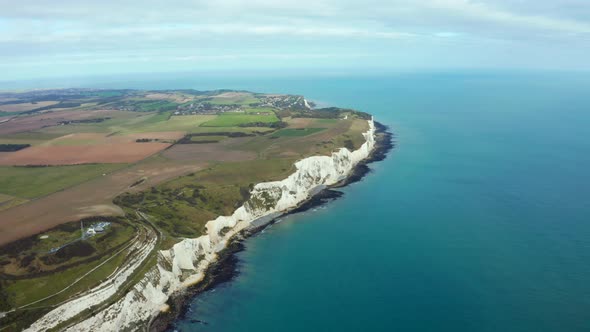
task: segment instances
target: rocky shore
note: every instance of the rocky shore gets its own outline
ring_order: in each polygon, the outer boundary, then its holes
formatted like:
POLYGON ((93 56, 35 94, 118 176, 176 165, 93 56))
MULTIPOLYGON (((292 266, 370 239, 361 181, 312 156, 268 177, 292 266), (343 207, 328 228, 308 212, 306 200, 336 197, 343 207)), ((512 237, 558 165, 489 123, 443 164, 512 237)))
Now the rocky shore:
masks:
MULTIPOLYGON (((174 321, 185 316, 189 308, 187 304, 193 298, 206 291, 213 289, 218 285, 232 280, 238 273, 237 267, 238 259, 236 254, 245 249, 243 241, 275 223, 275 217, 262 225, 248 228, 233 236, 225 248, 218 253, 217 260, 209 265, 205 272, 202 280, 196 284, 172 296, 168 300, 169 309, 156 316, 149 324, 148 330, 155 332, 166 331, 173 328, 174 321)), ((388 127, 378 122, 374 122, 375 128, 374 134, 375 144, 369 156, 356 164, 347 177, 337 183, 324 188, 283 215, 300 213, 327 203, 344 195, 345 194, 337 189, 359 181, 371 172, 369 164, 380 161, 385 159, 390 151, 395 147, 394 135, 388 127)), ((194 322, 205 324, 207 322, 194 322)))

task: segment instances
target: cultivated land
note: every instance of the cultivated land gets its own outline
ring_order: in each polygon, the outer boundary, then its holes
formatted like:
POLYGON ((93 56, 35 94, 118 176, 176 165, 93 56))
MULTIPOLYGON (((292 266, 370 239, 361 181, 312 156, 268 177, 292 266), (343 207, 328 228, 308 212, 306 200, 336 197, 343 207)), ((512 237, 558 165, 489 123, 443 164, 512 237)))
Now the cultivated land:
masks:
MULTIPOLYGON (((105 305, 124 293, 155 263, 157 250, 167 249, 184 237, 197 237, 204 232, 205 223, 221 215, 229 215, 247 199, 255 183, 284 179, 294 171, 294 162, 310 155, 327 155, 339 148, 357 149, 365 142, 362 133, 368 131, 367 114, 347 109, 313 109, 301 96, 261 94, 228 90, 203 92, 191 90, 161 91, 62 89, 0 94, 0 326, 13 330, 22 329, 56 306, 116 275, 135 256, 127 251, 157 237, 156 246, 116 294, 105 305), (110 222, 109 227, 101 232, 86 236, 87 232, 101 222, 110 222)), ((91 315, 93 308, 78 318, 91 315)))

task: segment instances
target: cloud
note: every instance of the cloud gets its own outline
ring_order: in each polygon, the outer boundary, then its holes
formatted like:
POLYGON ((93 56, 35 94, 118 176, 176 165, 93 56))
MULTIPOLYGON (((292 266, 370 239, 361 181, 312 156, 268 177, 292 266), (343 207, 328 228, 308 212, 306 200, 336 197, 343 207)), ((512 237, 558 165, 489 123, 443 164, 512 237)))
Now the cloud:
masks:
POLYGON ((507 25, 512 27, 548 31, 560 31, 580 33, 586 34, 590 33, 590 24, 586 22, 569 19, 518 13, 512 12, 494 7, 482 2, 477 2, 466 0, 435 0, 428 3, 432 7, 454 13, 460 16, 474 20, 487 22, 503 26, 507 25))
POLYGON ((112 64, 113 71, 120 64, 136 61, 161 66, 164 62, 198 58, 205 63, 212 62, 250 66, 270 65, 284 66, 287 58, 289 66, 330 65, 322 62, 323 57, 302 55, 330 55, 334 63, 350 61, 346 65, 362 66, 364 57, 346 57, 347 54, 372 54, 372 65, 393 66, 453 66, 460 64, 475 66, 482 64, 499 67, 527 65, 527 58, 544 51, 563 60, 559 62, 533 63, 541 67, 583 67, 587 65, 581 54, 590 53, 590 3, 585 0, 422 0, 366 0, 361 2, 349 0, 216 0, 174 0, 170 1, 148 0, 36 0, 19 2, 0 0, 0 60, 18 76, 18 70, 34 63, 37 67, 50 66, 52 61, 65 64, 69 61, 112 64), (265 54, 274 54, 265 61, 257 61, 256 56, 263 60, 265 54))

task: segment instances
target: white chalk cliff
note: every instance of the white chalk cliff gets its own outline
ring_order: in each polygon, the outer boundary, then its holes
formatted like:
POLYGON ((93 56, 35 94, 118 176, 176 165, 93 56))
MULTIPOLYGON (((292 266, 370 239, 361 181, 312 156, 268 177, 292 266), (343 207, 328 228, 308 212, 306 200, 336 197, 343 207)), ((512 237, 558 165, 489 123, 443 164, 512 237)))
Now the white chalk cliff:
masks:
MULTIPOLYGON (((370 119, 369 124, 370 128, 364 135, 366 141, 359 149, 352 152, 345 148, 341 148, 330 156, 313 156, 298 161, 295 165, 297 170, 284 180, 257 184, 252 190, 250 199, 230 216, 221 216, 206 223, 207 233, 197 238, 185 239, 174 245, 171 249, 159 252, 158 264, 148 272, 142 280, 138 283, 123 297, 113 304, 86 320, 69 327, 68 331, 106 331, 139 330, 161 311, 167 309, 166 302, 170 296, 201 280, 208 265, 216 259, 217 253, 224 249, 232 236, 254 225, 260 226, 261 221, 266 222, 292 209, 308 199, 323 186, 333 185, 345 179, 359 162, 368 157, 375 145, 375 125, 370 119)), ((30 327, 30 331, 39 331, 48 329, 75 316, 67 313, 68 302, 48 313, 30 327)), ((84 308, 89 308, 100 303, 105 298, 98 296, 95 302, 90 295, 84 303, 76 303, 84 308)))

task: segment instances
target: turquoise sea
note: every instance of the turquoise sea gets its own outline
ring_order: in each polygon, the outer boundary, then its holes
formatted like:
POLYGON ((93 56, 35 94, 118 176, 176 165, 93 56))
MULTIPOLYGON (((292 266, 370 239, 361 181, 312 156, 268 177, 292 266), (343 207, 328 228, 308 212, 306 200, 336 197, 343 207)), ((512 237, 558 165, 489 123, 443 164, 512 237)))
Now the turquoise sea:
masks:
POLYGON ((590 331, 590 122, 590 76, 555 74, 468 73, 464 74, 411 74, 376 77, 341 77, 258 82, 236 86, 254 90, 299 93, 325 104, 354 107, 374 114, 377 120, 390 126, 397 136, 397 147, 387 160, 372 165, 373 172, 362 181, 344 189, 345 196, 322 209, 288 217, 245 242, 246 250, 239 254, 239 275, 236 279, 194 299, 185 317, 174 325, 177 331, 590 331))
MULTIPOLYGON (((119 87, 158 88, 238 88, 258 91, 303 94, 321 104, 355 108, 374 114, 377 120, 391 127, 396 135, 397 146, 385 161, 372 164, 372 174, 344 189, 345 196, 320 208, 288 217, 245 242, 245 250, 239 254, 239 275, 233 280, 193 299, 185 316, 173 328, 179 331, 362 331, 590 331, 590 74, 476 72, 472 73, 429 73, 370 76, 286 77, 246 77, 198 78, 190 77, 117 81, 119 87)), ((106 88, 116 84, 104 82, 106 88)))

